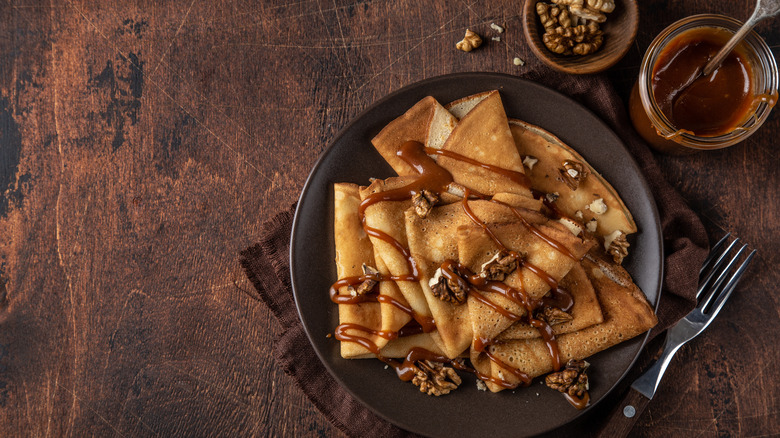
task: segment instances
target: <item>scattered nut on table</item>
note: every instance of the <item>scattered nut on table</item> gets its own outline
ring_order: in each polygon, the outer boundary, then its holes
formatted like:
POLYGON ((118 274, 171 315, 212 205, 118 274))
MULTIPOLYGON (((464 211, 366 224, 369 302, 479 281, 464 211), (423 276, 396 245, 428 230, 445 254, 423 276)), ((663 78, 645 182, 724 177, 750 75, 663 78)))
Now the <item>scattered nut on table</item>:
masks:
POLYGON ((456 44, 457 49, 465 52, 469 52, 474 49, 478 48, 482 43, 481 37, 477 34, 469 29, 467 29, 464 37, 461 41, 456 44))

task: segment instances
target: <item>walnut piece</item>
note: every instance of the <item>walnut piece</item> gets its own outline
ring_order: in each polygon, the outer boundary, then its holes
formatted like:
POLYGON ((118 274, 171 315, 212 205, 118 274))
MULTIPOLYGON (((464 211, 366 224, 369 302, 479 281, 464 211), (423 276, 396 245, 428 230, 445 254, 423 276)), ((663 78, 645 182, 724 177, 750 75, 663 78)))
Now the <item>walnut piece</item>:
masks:
POLYGON ((493 258, 484 264, 480 273, 480 277, 493 281, 503 281, 506 277, 517 269, 519 260, 516 255, 504 250, 501 250, 496 253, 493 258))
POLYGON ((592 53, 599 49, 603 43, 603 39, 602 32, 598 29, 597 24, 592 23, 588 25, 578 25, 574 27, 565 28, 559 26, 552 31, 544 34, 542 39, 546 47, 554 53, 566 55, 584 55, 592 53))
POLYGON ((563 163, 563 167, 559 169, 559 171, 565 183, 572 191, 576 191, 582 181, 584 181, 589 175, 589 171, 581 162, 574 160, 565 160, 563 163))
POLYGON ((614 0, 587 0, 587 4, 589 8, 600 11, 600 12, 609 13, 613 12, 615 8, 615 4, 614 0))
POLYGON ((530 170, 532 170, 534 166, 538 163, 539 160, 536 157, 529 155, 523 158, 522 164, 528 168, 530 170))
POLYGON ((568 361, 563 371, 550 374, 546 376, 545 381, 547 386, 558 391, 580 399, 583 397, 589 388, 588 379, 586 371, 590 364, 583 360, 575 360, 573 359, 568 361))
POLYGON ((494 23, 491 23, 490 27, 494 30, 499 33, 503 33, 504 32, 504 28, 501 26, 494 23))
POLYGON ((616 264, 622 264, 623 259, 628 255, 628 248, 630 245, 626 239, 626 235, 619 230, 615 230, 614 232, 606 236, 604 244, 606 250, 612 257, 616 264))
POLYGON ((435 273, 433 278, 429 281, 429 285, 434 296, 443 301, 458 305, 466 303, 468 288, 468 283, 458 275, 453 281, 444 276, 440 267, 435 273))
POLYGON ((457 49, 465 52, 469 52, 474 49, 479 47, 482 43, 482 40, 480 36, 471 30, 467 29, 463 40, 462 40, 455 45, 457 49))
POLYGON ((545 307, 536 311, 535 318, 544 321, 551 326, 558 324, 570 321, 574 318, 572 315, 560 309, 553 307, 545 307))
MULTIPOLYGON (((353 286, 348 287, 348 290, 352 296, 356 296, 363 295, 370 292, 374 288, 378 281, 372 278, 368 278, 361 283, 357 288, 351 287, 353 286)), ((363 263, 362 268, 364 275, 375 277, 379 276, 379 271, 372 267, 363 263)))
POLYGON ((426 361, 419 361, 415 363, 416 370, 415 375, 412 380, 412 383, 420 388, 420 391, 433 396, 438 396, 445 395, 458 388, 462 381, 460 377, 453 368, 447 367, 440 363, 424 360, 426 361))
POLYGON ((564 55, 584 55, 592 53, 599 49, 603 43, 603 36, 598 24, 603 22, 607 19, 603 12, 607 12, 610 8, 607 3, 614 0, 586 0, 551 0, 554 4, 540 2, 536 4, 536 12, 545 31, 542 37, 543 42, 548 49, 554 53, 564 55))
POLYGON ((542 24, 546 32, 553 32, 557 27, 568 28, 572 26, 572 21, 571 16, 567 8, 538 2, 536 6, 536 10, 542 24))
MULTIPOLYGON (((571 14, 584 19, 603 23, 606 19, 606 15, 598 8, 590 7, 591 0, 586 3, 585 0, 550 0, 554 3, 563 7, 567 7, 571 14)), ((603 1, 599 3, 604 3, 603 1)))
POLYGON ((424 189, 412 195, 412 201, 415 209, 415 213, 420 217, 425 219, 432 209, 440 200, 436 193, 424 189))
POLYGON ((589 221, 586 225, 586 230, 590 233, 596 233, 598 224, 597 220, 594 218, 589 221))

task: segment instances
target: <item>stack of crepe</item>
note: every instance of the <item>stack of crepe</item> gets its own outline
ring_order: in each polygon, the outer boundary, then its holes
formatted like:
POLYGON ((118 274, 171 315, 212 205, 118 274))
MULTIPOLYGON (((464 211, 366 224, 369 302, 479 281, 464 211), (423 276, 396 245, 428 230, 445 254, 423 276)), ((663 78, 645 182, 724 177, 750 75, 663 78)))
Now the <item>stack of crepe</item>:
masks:
MULTIPOLYGON (((512 381, 514 374, 502 368, 512 367, 533 377, 554 371, 550 351, 537 330, 509 315, 524 315, 526 308, 500 294, 488 292, 470 293, 465 304, 455 304, 438 299, 428 283, 442 263, 452 259, 478 273, 500 248, 481 226, 468 217, 462 205, 463 187, 484 197, 468 201, 468 207, 507 248, 522 255, 528 263, 541 269, 572 294, 574 301, 570 320, 552 324, 561 360, 582 359, 645 332, 657 322, 643 294, 622 267, 609 258, 604 250, 604 238, 619 231, 625 235, 636 232, 636 224, 613 188, 582 157, 550 133, 521 121, 507 119, 499 92, 493 91, 467 97, 443 106, 432 97, 426 97, 388 125, 371 142, 399 175, 364 186, 346 183, 335 184, 335 234, 337 277, 361 276, 363 264, 374 267, 385 277, 409 275, 409 263, 397 246, 367 234, 363 225, 385 232, 408 250, 420 269, 419 281, 380 281, 378 293, 389 296, 413 309, 416 315, 433 318, 436 330, 390 340, 377 334, 361 333, 379 347, 383 357, 404 357, 412 347, 420 347, 450 358, 469 357, 474 368, 483 374, 512 381), (407 185, 419 174, 396 154, 403 143, 413 140, 427 147, 449 151, 482 163, 525 174, 530 182, 530 188, 505 174, 443 155, 432 155, 438 165, 451 172, 454 182, 425 218, 416 213, 411 200, 375 202, 364 210, 364 225, 358 215, 360 201, 371 195, 407 185), (578 161, 588 170, 587 176, 575 190, 567 186, 560 173, 562 161, 578 161), (593 212, 587 207, 600 198, 606 206, 606 212, 593 212), (537 235, 523 221, 550 238, 537 235), (547 208, 543 204, 544 194, 550 194, 547 208), (489 346, 482 351, 474 346, 481 343, 489 346), (558 213, 551 219, 550 203, 558 213), (559 243, 564 249, 554 247, 549 240, 559 243), (585 227, 594 219, 597 227, 585 227)), ((358 304, 339 304, 340 324, 354 323, 380 332, 396 332, 410 322, 412 316, 389 303, 366 302, 358 304)), ((531 298, 540 299, 550 292, 550 283, 522 266, 504 278, 507 285, 523 289, 531 298)), ((341 342, 341 353, 344 358, 367 358, 376 356, 355 342, 341 342)), ((488 382, 489 390, 499 391, 504 387, 488 382)), ((355 293, 344 286, 339 294, 355 293)))

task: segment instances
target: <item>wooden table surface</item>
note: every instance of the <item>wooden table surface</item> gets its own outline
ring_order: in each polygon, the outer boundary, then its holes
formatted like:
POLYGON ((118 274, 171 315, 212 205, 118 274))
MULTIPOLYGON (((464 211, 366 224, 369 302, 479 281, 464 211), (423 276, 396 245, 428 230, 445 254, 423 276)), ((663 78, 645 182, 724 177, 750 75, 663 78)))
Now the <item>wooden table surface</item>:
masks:
MULTIPOLYGON (((274 362, 272 344, 279 330, 270 312, 243 291, 251 287, 238 264, 238 252, 256 241, 261 223, 296 200, 311 166, 340 128, 375 100, 409 83, 450 72, 490 71, 518 74, 539 64, 522 40, 521 1, 468 0, 445 2, 395 0, 258 2, 242 0, 137 1, 132 2, 1 0, 0 11, 0 434, 7 436, 340 436, 274 362), (491 37, 490 22, 506 26, 500 40, 468 54, 453 49, 467 27, 491 37), (511 64, 516 55, 528 62, 524 68, 511 64)), ((734 232, 759 250, 756 262, 724 310, 708 331, 677 354, 657 395, 633 431, 635 436, 767 436, 780 431, 780 366, 778 293, 779 270, 780 119, 776 111, 756 135, 733 148, 684 158, 657 156, 667 178, 711 225, 734 232)), ((640 2, 641 23, 635 47, 608 75, 624 99, 635 79, 642 54, 656 34, 673 21, 695 13, 716 12, 746 19, 752 10, 753 1, 644 0, 640 2)), ((763 23, 758 29, 771 46, 780 45, 780 23, 763 23)))

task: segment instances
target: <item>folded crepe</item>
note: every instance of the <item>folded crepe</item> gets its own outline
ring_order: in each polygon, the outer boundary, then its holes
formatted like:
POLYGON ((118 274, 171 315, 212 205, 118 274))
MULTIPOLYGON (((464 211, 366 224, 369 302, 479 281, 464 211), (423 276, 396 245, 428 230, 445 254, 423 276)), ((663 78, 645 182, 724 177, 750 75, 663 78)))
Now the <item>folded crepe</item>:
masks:
MULTIPOLYGON (((409 251, 418 263, 421 277, 418 285, 423 293, 436 324, 438 333, 443 341, 442 347, 448 357, 453 358, 458 356, 470 346, 472 337, 472 326, 469 316, 468 306, 464 304, 456 305, 441 300, 433 294, 429 282, 443 262, 447 260, 458 260, 458 243, 453 234, 460 226, 472 222, 459 203, 435 207, 425 218, 419 217, 412 208, 404 212, 409 251)), ((485 200, 469 201, 469 206, 474 213, 488 220, 499 221, 511 220, 512 214, 507 208, 485 200)))
POLYGON ((558 194, 553 204, 565 215, 583 224, 595 219, 596 227, 595 235, 607 236, 618 230, 627 235, 637 232, 636 224, 630 212, 612 186, 578 153, 555 136, 541 128, 516 119, 510 119, 509 124, 519 154, 523 157, 530 157, 525 172, 533 189, 543 193, 558 194), (607 209, 602 214, 589 207, 600 198, 607 209), (575 189, 568 185, 578 178, 575 189), (566 174, 569 169, 574 169, 573 174, 566 174))
MULTIPOLYGON (((412 200, 402 201, 380 201, 369 206, 364 210, 365 225, 370 228, 384 233, 404 248, 408 248, 404 218, 404 211, 412 206, 412 200)), ((393 243, 374 236, 367 236, 372 247, 373 257, 382 262, 387 270, 387 274, 395 276, 412 275, 408 259, 393 243)), ((399 281, 395 283, 410 306, 417 314, 427 318, 431 316, 426 300, 417 282, 405 281, 399 281)), ((360 199, 363 200, 370 195, 391 190, 408 185, 414 179, 410 177, 400 177, 383 180, 374 180, 371 185, 360 189, 360 199)))
MULTIPOLYGON (((483 164, 520 174, 524 172, 521 158, 517 150, 508 124, 508 120, 498 90, 485 93, 467 113, 462 116, 440 150, 451 152, 483 164)), ((530 191, 524 182, 507 176, 507 173, 498 173, 474 164, 444 155, 440 155, 437 160, 438 164, 448 170, 453 176, 455 182, 472 190, 485 195, 491 195, 502 192, 523 194, 530 197, 530 191)))
POLYGON ((420 101, 401 116, 391 122, 372 139, 372 144, 399 176, 416 175, 416 171, 409 165, 396 155, 402 144, 408 141, 417 141, 428 147, 440 149, 457 123, 457 119, 445 109, 432 97, 428 96, 420 101))
MULTIPOLYGON (((562 364, 571 359, 584 359, 605 349, 630 339, 647 331, 657 323, 656 316, 640 289, 632 282, 624 282, 631 277, 619 266, 603 260, 596 260, 589 255, 581 264, 594 287, 604 315, 604 321, 585 329, 558 336, 557 341, 562 364)), ((539 339, 502 342, 494 344, 489 347, 491 353, 502 362, 518 369, 530 376, 535 377, 553 371, 553 364, 545 343, 539 339)), ((485 363, 489 364, 491 376, 500 376, 511 382, 520 382, 510 371, 484 357, 479 358, 484 368, 485 363)), ((503 389, 489 382, 488 387, 493 393, 503 389)))
MULTIPOLYGON (((582 265, 579 263, 574 265, 567 275, 560 282, 560 286, 572 295, 574 304, 570 312, 572 320, 556 323, 551 323, 551 328, 556 336, 577 331, 603 322, 603 315, 594 289, 582 265)), ((524 322, 517 322, 498 335, 496 339, 497 342, 515 340, 540 338, 541 336, 537 329, 524 322)))
MULTIPOLYGON (((562 225, 536 212, 518 209, 527 223, 564 248, 569 254, 564 253, 536 234, 532 228, 519 222, 513 216, 514 222, 505 223, 485 221, 496 237, 509 249, 518 253, 529 263, 545 272, 556 282, 560 282, 578 262, 592 246, 593 241, 584 241, 570 232, 562 225)), ((491 260, 500 249, 490 236, 479 225, 467 224, 458 228, 457 235, 459 262, 473 271, 479 272, 484 264, 491 260)), ((471 294, 468 300, 474 339, 493 340, 517 320, 509 317, 471 294)), ((531 299, 541 299, 550 289, 550 284, 526 267, 522 267, 509 274, 503 282, 508 285, 527 294, 531 299)), ((526 311, 524 306, 498 293, 480 291, 479 293, 492 303, 517 316, 524 316, 526 311)))
MULTIPOLYGON (((377 266, 373 253, 373 247, 359 220, 358 211, 360 201, 358 185, 338 182, 334 187, 334 234, 336 253, 336 263, 338 278, 343 278, 363 275, 362 265, 377 266)), ((340 324, 355 324, 374 330, 397 331, 410 320, 409 316, 392 305, 374 302, 366 302, 357 304, 338 304, 340 324)), ((341 342, 341 357, 349 358, 358 357, 369 352, 359 344, 351 342, 341 342)), ((392 282, 380 282, 379 293, 393 298, 401 302, 406 303, 396 284, 392 282)), ((381 348, 388 342, 385 338, 367 333, 359 333, 381 348)), ((339 289, 339 295, 350 295, 350 290, 345 286, 339 289)), ((385 268, 382 263, 379 269, 385 268)))

